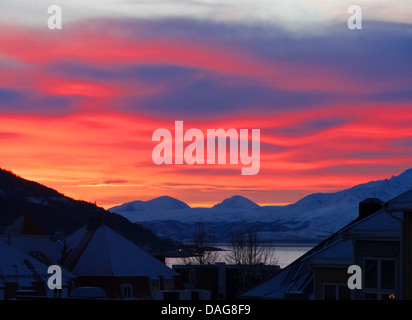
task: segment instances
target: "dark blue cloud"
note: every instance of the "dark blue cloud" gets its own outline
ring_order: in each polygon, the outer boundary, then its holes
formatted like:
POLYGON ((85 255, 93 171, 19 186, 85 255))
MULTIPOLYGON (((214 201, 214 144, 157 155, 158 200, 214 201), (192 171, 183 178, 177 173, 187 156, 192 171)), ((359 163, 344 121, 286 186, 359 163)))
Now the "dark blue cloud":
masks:
MULTIPOLYGON (((351 165, 349 164, 339 165, 317 169, 311 170, 311 174, 315 177, 317 176, 336 175, 342 175, 348 174, 352 175, 358 173, 364 175, 369 175, 377 177, 380 177, 387 174, 392 175, 395 171, 400 173, 411 167, 407 165, 393 164, 376 164, 366 163, 364 164, 355 164, 351 165)), ((293 172, 291 175, 295 175, 293 172)), ((384 176, 381 178, 384 179, 384 176)))
POLYGON ((394 141, 393 143, 394 147, 396 147, 407 148, 411 150, 412 153, 412 137, 407 137, 405 138, 400 138, 394 141))
POLYGON ((251 53, 265 61, 272 61, 288 63, 296 63, 338 71, 340 74, 353 77, 358 80, 373 83, 378 80, 390 82, 402 79, 412 80, 412 40, 411 25, 391 22, 364 21, 364 29, 355 31, 349 30, 346 25, 331 26, 326 32, 317 34, 311 33, 300 36, 292 35, 280 28, 267 25, 253 25, 249 26, 232 24, 204 23, 185 20, 181 21, 158 21, 158 26, 150 30, 154 34, 165 29, 170 37, 183 35, 187 41, 200 39, 205 43, 211 42, 218 43, 232 48, 238 51, 251 53))
POLYGON ((21 97, 21 94, 16 90, 12 90, 1 88, 0 89, 0 109, 2 105, 3 106, 7 106, 7 104, 18 102, 21 97))
MULTIPOLYGON (((188 43, 219 44, 229 48, 235 52, 250 54, 260 60, 262 64, 274 62, 291 66, 304 65, 323 70, 330 70, 348 80, 354 79, 354 85, 363 82, 372 88, 377 84, 379 89, 387 82, 388 87, 377 93, 337 93, 318 91, 289 90, 273 89, 241 75, 217 75, 204 69, 167 65, 147 65, 127 63, 109 65, 85 64, 70 61, 69 58, 52 62, 46 66, 46 71, 80 79, 89 80, 126 82, 132 80, 139 80, 152 86, 160 83, 166 90, 154 95, 122 97, 116 100, 114 106, 123 110, 171 116, 187 117, 226 115, 239 111, 246 111, 252 107, 256 113, 283 111, 291 109, 297 110, 337 103, 354 105, 377 101, 412 102, 412 35, 410 25, 384 22, 365 21, 363 30, 351 31, 345 25, 335 26, 323 33, 298 36, 272 25, 241 25, 179 19, 154 21, 134 20, 113 23, 111 33, 133 41, 143 41, 155 38, 168 39, 169 43, 184 41, 188 43), (223 80, 228 80, 229 86, 223 80)), ((307 124, 298 131, 303 133, 320 128, 324 128, 324 124, 318 123, 313 125, 307 124)), ((19 99, 13 93, 4 92, 4 100, 19 99)))
POLYGON ((292 135, 294 136, 305 135, 324 130, 333 128, 339 126, 343 125, 351 121, 349 118, 344 118, 338 117, 340 118, 331 118, 317 119, 299 123, 295 125, 286 127, 271 129, 269 130, 270 134, 292 135))
POLYGON ((129 111, 134 111, 155 113, 166 115, 174 115, 191 117, 202 116, 209 114, 222 115, 226 115, 238 111, 250 111, 251 107, 257 112, 274 112, 288 110, 292 108, 297 109, 302 109, 320 105, 330 101, 334 97, 326 93, 298 91, 277 90, 263 86, 250 85, 226 86, 211 79, 204 79, 187 84, 184 84, 180 87, 175 86, 172 90, 149 96, 145 96, 125 97, 118 100, 119 104, 129 111))
POLYGON ((127 64, 122 64, 100 65, 102 66, 86 64, 79 62, 73 62, 65 59, 65 60, 54 61, 45 66, 45 70, 49 73, 63 75, 70 78, 78 78, 86 80, 102 81, 121 80, 140 80, 155 83, 161 81, 169 81, 178 78, 188 78, 199 72, 200 69, 163 64, 157 65, 127 64))
POLYGON ((78 101, 78 97, 72 96, 42 95, 40 95, 35 91, 24 89, 20 89, 9 90, 0 88, 0 111, 11 111, 19 113, 22 112, 47 114, 49 115, 64 114, 69 113, 75 109, 76 102, 78 101))
MULTIPOLYGON (((364 100, 366 101, 371 100, 373 100, 383 102, 400 102, 398 103, 405 102, 412 102, 412 86, 410 89, 402 90, 390 90, 386 92, 371 94, 358 98, 364 100)), ((411 82, 411 87, 412 85, 412 80, 411 82)), ((412 68, 411 71, 412 73, 412 68)))
MULTIPOLYGON (((284 146, 274 145, 261 142, 260 145, 261 154, 266 152, 269 153, 276 153, 284 151, 289 148, 284 146)), ((261 132, 261 136, 266 134, 268 133, 267 130, 262 129, 261 132)), ((229 145, 229 144, 230 143, 226 144, 229 145)))

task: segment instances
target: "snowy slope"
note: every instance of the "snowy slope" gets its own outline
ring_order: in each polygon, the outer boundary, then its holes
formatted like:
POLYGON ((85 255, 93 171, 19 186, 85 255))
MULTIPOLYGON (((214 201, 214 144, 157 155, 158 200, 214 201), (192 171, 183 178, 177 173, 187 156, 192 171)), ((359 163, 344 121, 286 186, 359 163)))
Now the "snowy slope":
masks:
POLYGON ((204 222, 219 242, 228 240, 233 232, 238 232, 252 227, 262 233, 266 238, 280 241, 307 240, 316 240, 326 237, 358 216, 358 203, 367 198, 377 198, 386 201, 412 188, 412 168, 397 176, 379 181, 373 181, 334 193, 318 193, 307 196, 293 204, 285 206, 260 206, 248 199, 240 196, 235 196, 227 199, 211 208, 192 208, 180 201, 169 197, 161 197, 158 204, 152 205, 151 201, 145 202, 140 201, 134 202, 110 209, 110 211, 121 214, 133 222, 138 222, 152 230, 157 235, 183 241, 188 240, 198 221, 204 222))
POLYGON ((259 205, 248 199, 244 197, 237 195, 226 199, 212 207, 214 209, 231 209, 250 210, 255 209, 260 207, 259 205))

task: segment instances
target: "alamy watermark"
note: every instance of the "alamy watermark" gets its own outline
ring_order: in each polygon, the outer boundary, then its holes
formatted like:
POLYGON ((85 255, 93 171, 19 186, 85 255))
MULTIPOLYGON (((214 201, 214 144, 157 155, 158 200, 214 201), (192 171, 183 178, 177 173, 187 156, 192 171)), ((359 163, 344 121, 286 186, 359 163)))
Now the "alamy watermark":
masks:
POLYGON ((347 13, 352 15, 348 18, 347 25, 350 30, 361 29, 362 29, 362 11, 360 6, 358 5, 352 5, 348 7, 347 13))
POLYGON ((352 275, 349 277, 347 282, 348 288, 352 290, 357 289, 362 289, 362 271, 360 266, 356 265, 350 265, 348 269, 347 273, 352 275))
MULTIPOLYGON (((47 25, 50 30, 62 29, 62 10, 61 6, 57 5, 50 5, 47 10, 47 13, 51 16, 49 16, 47 21, 47 25)), ((350 5, 347 10, 347 13, 352 15, 348 18, 347 25, 350 30, 362 29, 362 11, 360 5, 350 5)))
POLYGON ((229 139, 229 164, 242 164, 246 166, 241 168, 241 175, 256 175, 260 169, 260 129, 252 129, 250 142, 251 144, 251 156, 249 156, 249 129, 243 129, 237 130, 233 128, 226 130, 221 128, 217 129, 207 129, 205 135, 200 129, 192 128, 184 132, 183 121, 175 121, 174 140, 172 133, 167 129, 162 128, 155 130, 152 136, 152 141, 159 141, 159 144, 155 146, 152 152, 152 160, 156 165, 186 164, 190 165, 197 164, 216 164, 216 139, 217 141, 217 164, 222 165, 227 164, 227 139, 229 139), (183 142, 191 142, 185 147, 183 142), (206 162, 205 159, 205 148, 206 150, 206 162))
POLYGON ((50 274, 52 275, 48 278, 47 285, 50 290, 56 290, 54 289, 61 290, 62 288, 62 271, 60 266, 56 265, 50 265, 47 271, 48 274, 50 274))
POLYGON ((60 6, 58 5, 50 5, 48 8, 47 13, 50 15, 47 21, 47 25, 50 30, 58 29, 62 29, 62 10, 60 6))

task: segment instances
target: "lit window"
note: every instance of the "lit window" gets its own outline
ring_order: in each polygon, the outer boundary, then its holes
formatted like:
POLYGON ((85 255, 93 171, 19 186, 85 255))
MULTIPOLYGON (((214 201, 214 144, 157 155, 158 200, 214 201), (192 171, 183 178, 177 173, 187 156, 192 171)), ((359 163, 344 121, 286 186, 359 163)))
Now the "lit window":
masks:
POLYGON ((156 292, 156 291, 160 290, 160 281, 158 280, 153 280, 149 283, 151 283, 151 287, 152 295, 154 296, 156 292))

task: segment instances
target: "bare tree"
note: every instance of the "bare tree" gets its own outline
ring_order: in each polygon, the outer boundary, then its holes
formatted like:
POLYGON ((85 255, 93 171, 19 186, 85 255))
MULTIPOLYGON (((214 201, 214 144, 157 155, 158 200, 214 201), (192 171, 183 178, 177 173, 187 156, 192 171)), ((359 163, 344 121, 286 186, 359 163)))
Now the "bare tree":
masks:
POLYGON ((203 222, 199 221, 196 226, 191 238, 192 252, 192 256, 182 258, 185 264, 192 264, 202 266, 215 263, 217 259, 217 252, 213 250, 214 243, 211 235, 206 231, 205 226, 203 222))
POLYGON ((243 290, 257 282, 262 273, 262 267, 265 265, 273 265, 277 263, 277 260, 273 253, 273 248, 270 243, 266 243, 261 237, 259 233, 250 229, 245 232, 232 235, 230 249, 230 253, 228 254, 227 261, 232 264, 236 264, 239 269, 239 281, 240 289, 243 290))

